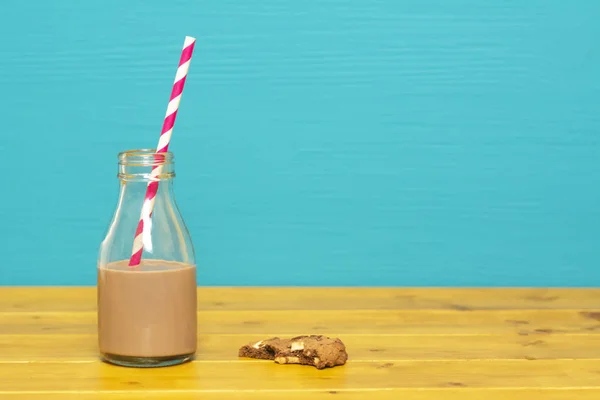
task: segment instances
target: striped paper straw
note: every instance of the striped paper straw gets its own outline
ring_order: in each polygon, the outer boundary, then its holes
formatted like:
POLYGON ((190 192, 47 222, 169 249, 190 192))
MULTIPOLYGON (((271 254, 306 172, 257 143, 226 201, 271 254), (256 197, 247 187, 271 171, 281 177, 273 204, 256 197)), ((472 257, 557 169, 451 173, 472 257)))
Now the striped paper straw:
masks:
MULTIPOLYGON (((186 36, 174 83, 156 152, 158 154, 167 152, 169 145, 175 121, 191 60, 196 40, 195 38, 186 36)), ((151 251, 152 244, 150 235, 151 227, 151 218, 154 206, 155 198, 158 188, 158 181, 157 177, 162 173, 162 164, 153 166, 144 201, 139 222, 135 234, 133 245, 132 254, 129 263, 129 267, 135 267, 139 265, 141 261, 144 245, 151 251)))

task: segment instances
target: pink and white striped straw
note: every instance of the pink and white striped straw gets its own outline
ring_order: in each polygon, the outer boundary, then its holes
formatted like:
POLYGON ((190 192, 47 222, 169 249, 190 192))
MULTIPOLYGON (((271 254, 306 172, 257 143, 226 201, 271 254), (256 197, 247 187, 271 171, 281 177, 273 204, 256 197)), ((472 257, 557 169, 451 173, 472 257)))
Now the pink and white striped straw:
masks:
MULTIPOLYGON (((168 106, 156 152, 158 154, 167 152, 186 79, 194 49, 196 39, 192 37, 186 36, 168 106)), ((154 206, 155 198, 158 188, 158 180, 156 179, 162 172, 162 164, 153 166, 151 173, 151 182, 148 184, 139 222, 135 234, 133 245, 132 254, 128 265, 133 268, 140 264, 144 247, 145 237, 149 237, 151 225, 151 218, 154 206)), ((151 246, 151 239, 146 242, 151 246)))

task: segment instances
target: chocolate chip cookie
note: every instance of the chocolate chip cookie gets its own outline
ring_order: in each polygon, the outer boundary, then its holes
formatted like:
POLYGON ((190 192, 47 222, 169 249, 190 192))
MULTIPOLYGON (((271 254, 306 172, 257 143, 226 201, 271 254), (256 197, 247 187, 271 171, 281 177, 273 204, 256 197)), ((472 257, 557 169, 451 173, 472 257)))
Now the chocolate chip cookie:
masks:
POLYGON ((343 365, 346 363, 348 357, 345 346, 341 340, 336 338, 331 338, 320 335, 312 335, 308 336, 299 336, 289 339, 281 339, 277 337, 254 342, 244 346, 239 351, 239 356, 260 359, 269 359, 274 361, 279 364, 297 364, 314 366, 318 369, 343 365))

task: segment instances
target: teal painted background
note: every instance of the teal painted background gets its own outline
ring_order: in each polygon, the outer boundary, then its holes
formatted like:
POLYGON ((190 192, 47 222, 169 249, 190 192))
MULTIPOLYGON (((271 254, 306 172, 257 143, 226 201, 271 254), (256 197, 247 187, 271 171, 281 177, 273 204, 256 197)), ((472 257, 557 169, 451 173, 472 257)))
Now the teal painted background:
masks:
POLYGON ((97 250, 114 208, 117 194, 116 153, 125 149, 155 146, 184 35, 197 36, 198 42, 171 146, 177 161, 176 196, 196 245, 200 285, 289 285, 596 286, 600 284, 600 2, 592 0, 332 0, 190 1, 178 0, 29 1, 3 0, 0 11, 0 105, 3 170, 0 203, 1 285, 94 284, 97 250))

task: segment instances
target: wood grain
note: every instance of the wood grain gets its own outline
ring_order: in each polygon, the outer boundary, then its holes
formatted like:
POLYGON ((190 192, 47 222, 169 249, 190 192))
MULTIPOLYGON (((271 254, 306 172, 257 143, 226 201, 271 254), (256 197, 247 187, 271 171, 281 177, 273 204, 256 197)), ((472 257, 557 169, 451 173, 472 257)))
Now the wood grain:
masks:
POLYGON ((554 400, 596 399, 600 394, 600 313, 596 307, 596 290, 474 289, 377 289, 199 288, 200 299, 198 351, 196 360, 185 365, 159 369, 134 369, 115 367, 99 361, 96 342, 95 290, 91 288, 0 288, 0 398, 38 399, 43 398, 121 399, 128 398, 217 399, 332 398, 422 399, 528 399, 534 396, 554 400), (271 336, 299 335, 303 333, 317 333, 340 337, 346 344, 350 357, 346 366, 321 371, 306 367, 277 365, 273 362, 237 358, 237 350, 244 344, 271 336))
POLYGON ((0 391, 33 390, 58 391, 63 390, 96 390, 100 391, 147 390, 229 391, 242 390, 307 390, 414 388, 437 388, 452 387, 497 388, 544 387, 558 388, 581 387, 598 387, 600 380, 600 360, 470 360, 466 361, 447 360, 443 361, 412 361, 349 363, 342 368, 322 370, 295 365, 278 365, 272 362, 231 363, 191 363, 159 370, 119 368, 99 362, 87 363, 56 363, 52 364, 24 363, 0 364, 0 391))
MULTIPOLYGON (((271 334, 322 333, 341 334, 345 333, 360 334, 497 334, 544 335, 550 333, 592 333, 600 330, 600 323, 597 312, 584 310, 509 310, 487 311, 417 310, 296 310, 290 311, 279 310, 275 311, 202 311, 198 313, 198 328, 200 333, 221 334, 241 333, 248 334, 271 334)), ((0 334, 35 334, 50 333, 57 334, 78 333, 91 334, 96 332, 96 312, 6 312, 0 314, 0 334)))
MULTIPOLYGON (((600 359, 600 334, 554 334, 535 337, 508 334, 496 335, 363 335, 343 334, 338 336, 350 350, 350 359, 354 362, 360 362, 380 360, 392 361, 431 360, 524 359, 528 360, 547 359, 600 359)), ((44 334, 42 335, 0 335, 0 363, 27 362, 31 360, 38 362, 91 362, 97 359, 98 355, 96 334, 44 334)), ((265 335, 253 334, 201 334, 198 339, 197 362, 218 361, 228 361, 253 362, 251 359, 238 359, 238 349, 244 344, 264 339, 265 335)))
MULTIPOLYGON (((600 289, 554 289, 533 288, 529 289, 493 288, 488 289, 387 288, 232 288, 199 287, 198 292, 198 310, 224 311, 229 310, 350 310, 373 309, 419 310, 430 309, 464 310, 561 309, 600 309, 600 289)), ((34 289, 27 287, 5 287, 0 292, 0 312, 79 311, 96 311, 96 287, 39 287, 34 289)))
POLYGON ((279 400, 283 399, 298 400, 312 399, 317 400, 333 400, 337 399, 350 400, 363 400, 367 398, 381 400, 396 400, 400 399, 417 400, 479 400, 483 399, 492 400, 529 400, 537 398, 545 400, 597 400, 600 395, 600 388, 573 388, 551 389, 527 388, 487 388, 483 389, 471 388, 435 388, 433 389, 402 389, 348 390, 338 389, 334 390, 240 391, 203 392, 189 391, 176 392, 170 391, 144 391, 100 392, 66 391, 51 393, 46 391, 38 392, 0 392, 0 399, 11 399, 18 395, 19 400, 63 400, 72 396, 79 400, 135 400, 158 399, 196 400, 200 398, 204 400, 279 400))

